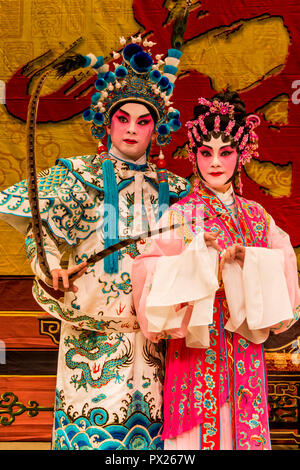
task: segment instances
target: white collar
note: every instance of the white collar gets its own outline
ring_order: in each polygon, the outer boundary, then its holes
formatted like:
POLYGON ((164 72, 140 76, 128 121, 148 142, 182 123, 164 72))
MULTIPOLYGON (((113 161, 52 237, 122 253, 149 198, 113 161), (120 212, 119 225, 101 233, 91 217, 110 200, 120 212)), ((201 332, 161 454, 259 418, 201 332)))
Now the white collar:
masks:
POLYGON ((222 202, 223 204, 228 205, 232 204, 234 201, 234 191, 232 185, 231 185, 227 191, 225 193, 214 190, 213 191, 216 195, 222 202))

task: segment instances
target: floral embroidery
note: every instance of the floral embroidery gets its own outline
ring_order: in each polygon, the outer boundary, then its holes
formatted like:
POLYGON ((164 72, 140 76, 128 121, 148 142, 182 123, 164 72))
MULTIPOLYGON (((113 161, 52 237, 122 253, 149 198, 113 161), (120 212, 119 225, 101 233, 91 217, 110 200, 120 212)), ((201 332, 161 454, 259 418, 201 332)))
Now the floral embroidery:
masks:
MULTIPOLYGON (((270 448, 270 438, 268 424, 267 402, 264 363, 263 357, 264 353, 262 345, 258 345, 249 342, 236 333, 232 334, 224 329, 224 324, 228 319, 228 307, 224 295, 220 293, 220 297, 215 299, 213 324, 209 326, 210 340, 210 347, 204 350, 202 361, 195 357, 194 362, 195 383, 193 387, 193 407, 195 419, 201 416, 200 435, 200 449, 219 449, 220 425, 219 418, 220 406, 225 400, 229 400, 232 419, 232 433, 234 449, 263 449, 270 448)), ((202 193, 201 186, 199 192, 192 194, 172 207, 172 211, 182 215, 183 220, 192 227, 194 233, 200 232, 196 220, 196 207, 202 205, 204 216, 211 216, 205 223, 205 229, 214 231, 222 229, 218 240, 223 249, 235 243, 242 244, 248 246, 256 246, 267 247, 268 220, 262 207, 254 202, 236 196, 236 206, 238 213, 238 226, 227 211, 224 211, 224 207, 220 200, 206 189, 202 193), (217 219, 212 217, 220 214, 217 219)), ((184 340, 174 340, 176 344, 181 355, 185 354, 184 340)), ((173 406, 171 419, 175 424, 176 410, 180 401, 178 397, 173 406)), ((165 409, 165 422, 167 427, 169 412, 165 409)), ((191 357, 188 362, 191 366, 191 357)))
POLYGON ((243 361, 238 361, 237 364, 237 369, 240 375, 241 375, 245 374, 245 370, 244 363, 243 361))

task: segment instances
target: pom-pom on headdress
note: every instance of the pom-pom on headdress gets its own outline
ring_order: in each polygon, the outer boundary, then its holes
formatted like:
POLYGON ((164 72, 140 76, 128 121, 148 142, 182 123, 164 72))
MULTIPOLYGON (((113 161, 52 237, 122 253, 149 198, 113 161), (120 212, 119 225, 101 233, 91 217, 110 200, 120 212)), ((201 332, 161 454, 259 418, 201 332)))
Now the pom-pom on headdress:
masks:
POLYGON ((189 158, 193 165, 194 172, 197 174, 196 161, 197 147, 200 147, 204 141, 208 141, 212 137, 219 137, 220 134, 231 140, 231 145, 237 148, 239 155, 239 161, 237 171, 240 172, 242 167, 245 163, 250 161, 252 157, 258 158, 259 155, 257 151, 258 145, 258 137, 254 130, 260 123, 260 119, 256 114, 249 115, 242 119, 238 118, 234 104, 227 102, 223 102, 216 99, 209 100, 201 96, 198 101, 205 111, 199 114, 197 118, 186 123, 188 130, 189 145, 188 150, 189 158))
POLYGON ((143 48, 151 48, 155 43, 139 37, 131 37, 131 41, 127 46, 125 38, 120 38, 120 42, 124 47, 120 53, 113 51, 113 59, 119 62, 114 62, 115 70, 109 70, 109 64, 104 64, 103 57, 97 57, 92 54, 86 56, 76 55, 68 58, 56 66, 57 72, 61 76, 80 67, 92 67, 98 75, 95 84, 95 92, 92 96, 90 107, 82 114, 85 121, 91 122, 91 132, 96 139, 100 140, 106 135, 105 127, 110 124, 111 116, 115 108, 120 106, 120 103, 125 103, 133 100, 145 105, 150 108, 156 118, 155 130, 157 131, 157 143, 161 146, 167 145, 171 140, 171 133, 176 131, 182 126, 179 120, 180 112, 172 107, 170 100, 172 95, 180 58, 183 53, 177 49, 169 49, 167 56, 163 61, 161 53, 155 56, 157 63, 153 61, 152 55, 143 48))

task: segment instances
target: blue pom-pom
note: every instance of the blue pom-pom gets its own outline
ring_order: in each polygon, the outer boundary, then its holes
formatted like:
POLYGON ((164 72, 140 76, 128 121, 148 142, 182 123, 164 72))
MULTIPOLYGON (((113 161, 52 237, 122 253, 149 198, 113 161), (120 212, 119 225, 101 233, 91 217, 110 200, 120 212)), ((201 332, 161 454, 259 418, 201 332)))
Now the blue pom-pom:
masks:
POLYGON ((103 125, 104 121, 104 117, 103 113, 98 112, 94 114, 93 120, 94 124, 98 125, 99 126, 103 125))
POLYGON ((141 46, 137 44, 133 43, 132 44, 128 44, 123 50, 123 56, 126 61, 129 62, 132 56, 137 53, 139 52, 143 52, 143 50, 141 46))
POLYGON ((159 82, 160 78, 161 78, 161 74, 159 70, 154 69, 154 70, 151 71, 149 75, 150 80, 155 83, 159 82))
POLYGON ((180 115, 180 112, 176 109, 172 110, 174 111, 169 111, 168 116, 169 119, 179 119, 180 115))
POLYGON ((175 132, 176 131, 180 129, 181 125, 180 121, 178 120, 180 119, 171 119, 168 124, 169 124, 171 131, 175 132))
POLYGON ((174 84, 170 82, 168 86, 165 90, 165 92, 167 96, 171 94, 172 93, 174 88, 174 84))
POLYGON ((116 77, 121 79, 125 77, 128 73, 127 69, 125 69, 127 68, 123 66, 119 66, 115 69, 115 73, 116 77))
POLYGON ((131 67, 137 72, 140 73, 146 73, 150 71, 152 67, 153 63, 153 61, 150 55, 145 52, 142 51, 135 54, 131 57, 130 62, 131 67))
POLYGON ((104 77, 103 77, 106 82, 109 83, 114 83, 115 81, 115 74, 113 72, 109 71, 105 73, 104 77))
POLYGON ((158 135, 164 136, 170 134, 170 128, 168 124, 162 124, 158 127, 157 132, 160 134, 158 135))
POLYGON ((168 78, 163 76, 162 76, 159 82, 158 83, 159 87, 163 90, 164 90, 168 87, 169 83, 170 83, 168 78))
POLYGON ((95 69, 97 69, 104 65, 104 61, 102 56, 100 56, 98 57, 97 58, 96 62, 92 67, 95 69))
POLYGON ((168 50, 168 56, 171 57, 178 59, 180 59, 181 55, 182 55, 182 51, 181 51, 177 49, 173 49, 173 48, 168 50))
POLYGON ((95 112, 93 110, 89 109, 88 109, 83 112, 83 118, 84 120, 90 122, 88 121, 92 121, 95 115, 95 112))
POLYGON ((101 91, 105 89, 108 85, 108 83, 102 78, 100 78, 96 80, 95 84, 95 88, 99 91, 101 91))
POLYGON ((102 95, 98 92, 97 92, 93 94, 91 98, 91 102, 94 104, 98 104, 97 103, 99 100, 101 96, 102 95))

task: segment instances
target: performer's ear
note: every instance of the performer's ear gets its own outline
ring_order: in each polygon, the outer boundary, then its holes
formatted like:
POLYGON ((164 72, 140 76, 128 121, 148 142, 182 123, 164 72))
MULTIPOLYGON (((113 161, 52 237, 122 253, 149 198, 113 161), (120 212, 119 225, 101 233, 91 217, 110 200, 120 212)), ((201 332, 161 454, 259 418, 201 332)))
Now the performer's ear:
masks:
POLYGON ((153 131, 152 135, 151 136, 151 142, 152 144, 155 140, 157 136, 157 133, 153 131))
POLYGON ((111 132, 110 125, 106 127, 106 131, 109 136, 111 132))

